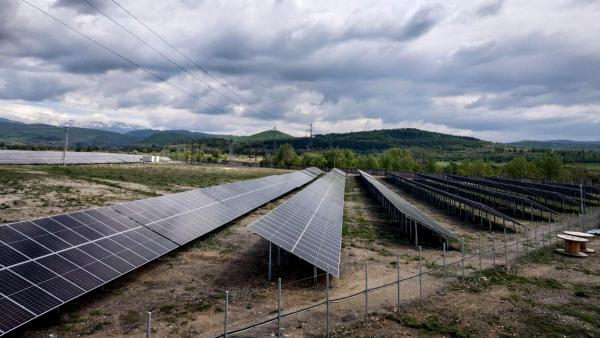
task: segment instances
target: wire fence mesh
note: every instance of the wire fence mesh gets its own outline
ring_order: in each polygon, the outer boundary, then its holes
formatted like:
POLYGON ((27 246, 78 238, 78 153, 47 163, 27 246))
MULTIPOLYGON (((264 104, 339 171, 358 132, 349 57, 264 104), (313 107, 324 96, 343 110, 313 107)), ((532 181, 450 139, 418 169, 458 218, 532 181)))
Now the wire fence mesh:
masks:
POLYGON ((228 299, 223 299, 223 325, 221 329, 211 330, 209 336, 224 337, 292 336, 308 333, 319 336, 327 336, 351 322, 367 318, 371 314, 382 310, 393 311, 435 293, 444 293, 454 284, 476 275, 482 270, 511 264, 541 248, 563 245, 556 235, 565 230, 583 231, 600 225, 600 211, 594 210, 581 218, 577 216, 565 216, 558 222, 531 224, 525 227, 525 231, 480 233, 464 240, 464 249, 446 250, 428 250, 424 255, 420 248, 415 251, 416 256, 399 257, 387 263, 365 263, 363 281, 356 281, 354 290, 343 293, 330 285, 335 283, 326 274, 322 274, 288 282, 276 283, 264 289, 245 294, 229 292, 228 299), (268 312, 254 313, 248 304, 253 304, 250 300, 257 297, 270 304, 268 312), (302 291, 303 298, 294 295, 298 290, 302 291))

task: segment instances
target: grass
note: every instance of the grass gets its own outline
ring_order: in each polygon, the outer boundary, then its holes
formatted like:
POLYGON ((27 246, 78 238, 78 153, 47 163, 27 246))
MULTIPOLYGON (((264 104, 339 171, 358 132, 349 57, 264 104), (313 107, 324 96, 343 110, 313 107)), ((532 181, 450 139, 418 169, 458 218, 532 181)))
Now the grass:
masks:
POLYGON ((159 307, 159 311, 168 314, 169 314, 177 307, 173 304, 164 304, 159 307))
POLYGON ((75 165, 69 166, 49 165, 36 167, 37 170, 43 170, 52 175, 80 179, 94 179, 136 183, 169 190, 179 190, 183 187, 204 187, 239 180, 256 178, 282 172, 273 170, 247 170, 225 169, 218 167, 186 166, 170 165, 156 165, 140 164, 138 165, 75 165))
MULTIPOLYGON (((536 278, 523 276, 503 270, 497 269, 487 269, 479 272, 478 276, 467 277, 465 287, 468 290, 472 292, 482 292, 488 287, 493 285, 504 286, 517 286, 515 285, 530 286, 551 289, 560 289, 563 285, 557 280, 550 278, 536 278)), ((460 288, 461 286, 456 286, 460 288)))
POLYGON ((470 336, 455 325, 442 322, 437 316, 433 315, 421 319, 406 315, 406 316, 399 315, 388 311, 384 316, 385 319, 395 322, 403 326, 414 329, 427 332, 429 337, 432 334, 443 335, 448 334, 453 337, 462 338, 466 338, 470 336))
POLYGON ((212 305, 208 303, 205 303, 201 302, 199 303, 192 304, 188 307, 192 310, 197 312, 201 312, 206 311, 210 309, 212 305))
POLYGON ((128 332, 138 327, 142 321, 142 312, 131 310, 128 311, 119 315, 119 321, 120 325, 124 332, 128 332))

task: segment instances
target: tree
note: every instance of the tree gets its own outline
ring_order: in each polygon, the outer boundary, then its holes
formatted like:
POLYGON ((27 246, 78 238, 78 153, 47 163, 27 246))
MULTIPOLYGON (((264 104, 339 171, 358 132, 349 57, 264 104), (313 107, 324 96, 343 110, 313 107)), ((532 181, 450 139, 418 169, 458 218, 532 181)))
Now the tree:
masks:
POLYGON ((411 152, 406 149, 396 147, 386 150, 380 157, 380 161, 382 169, 390 170, 394 170, 413 171, 417 169, 417 164, 413 157, 411 152))
POLYGON ((278 151, 274 157, 274 163, 278 165, 287 167, 293 165, 297 163, 297 154, 291 144, 285 143, 279 147, 278 151))
POLYGON ((537 167, 538 167, 543 178, 550 180, 558 179, 560 175, 561 171, 561 162, 558 156, 554 153, 547 153, 542 156, 535 159, 535 163, 537 167))
POLYGON ((445 173, 452 174, 459 174, 459 165, 455 162, 450 162, 447 166, 443 168, 443 172, 445 173))
POLYGON ((461 175, 472 176, 490 176, 494 174, 494 169, 490 163, 484 160, 478 159, 479 160, 469 161, 463 162, 459 167, 459 172, 461 175))
POLYGON ((327 160, 323 154, 324 153, 318 152, 304 152, 300 157, 300 163, 304 166, 310 166, 323 167, 327 165, 327 160))
POLYGON ((521 157, 514 158, 504 166, 504 170, 507 176, 514 178, 523 178, 528 177, 534 173, 529 172, 530 167, 530 163, 526 159, 521 157))
POLYGON ((427 157, 425 161, 422 165, 422 171, 429 173, 433 173, 441 171, 440 170, 439 166, 436 164, 435 160, 431 157, 427 157))
POLYGON ((357 156, 352 150, 348 149, 333 149, 329 151, 326 151, 324 155, 327 160, 327 164, 329 167, 346 168, 351 168, 356 167, 357 161, 357 156))

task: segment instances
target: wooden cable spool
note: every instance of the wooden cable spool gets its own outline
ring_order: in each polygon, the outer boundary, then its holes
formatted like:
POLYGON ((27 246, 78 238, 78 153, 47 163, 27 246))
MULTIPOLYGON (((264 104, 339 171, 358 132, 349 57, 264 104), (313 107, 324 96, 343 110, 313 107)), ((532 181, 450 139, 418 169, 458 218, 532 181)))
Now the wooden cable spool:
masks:
POLYGON ((565 244, 565 249, 557 249, 557 251, 563 254, 575 257, 585 257, 589 256, 585 253, 581 252, 581 243, 589 242, 588 240, 580 237, 564 234, 558 234, 557 237, 564 240, 565 244))
MULTIPOLYGON (((590 240, 594 237, 596 237, 594 235, 583 232, 573 231, 563 231, 564 234, 578 237, 590 240)), ((596 251, 595 250, 587 248, 587 246, 586 242, 582 242, 580 245, 580 251, 586 253, 593 253, 596 251)))

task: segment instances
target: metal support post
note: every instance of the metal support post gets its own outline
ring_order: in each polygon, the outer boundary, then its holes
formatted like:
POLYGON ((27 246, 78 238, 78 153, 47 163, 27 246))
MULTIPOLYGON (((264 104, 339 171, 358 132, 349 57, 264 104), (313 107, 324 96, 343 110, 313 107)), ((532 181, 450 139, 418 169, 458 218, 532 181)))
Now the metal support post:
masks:
POLYGON ((326 273, 326 337, 329 337, 329 308, 330 304, 329 299, 329 289, 330 285, 329 278, 329 273, 326 273))
POLYGON ((365 263, 365 315, 365 320, 369 319, 368 318, 368 263, 365 263))
POLYGON ((422 299, 422 259, 421 250, 421 246, 419 246, 419 280, 418 278, 419 284, 419 301, 423 300, 422 299))
POLYGON ((227 338, 228 336, 228 314, 229 296, 229 291, 225 291, 225 300, 224 319, 224 337, 227 338))
POLYGON ((507 245, 507 237, 506 228, 504 228, 504 233, 503 231, 504 237, 504 255, 505 266, 508 266, 508 262, 507 245))
POLYGON ((146 329, 145 336, 146 338, 150 338, 151 337, 152 323, 152 312, 148 311, 147 313, 146 320, 146 329))
POLYGON ((277 299, 278 303, 277 322, 277 337, 281 337, 281 278, 278 278, 278 290, 277 299))
POLYGON ((479 244, 478 253, 479 265, 479 269, 481 272, 482 268, 482 247, 481 232, 479 232, 478 240, 479 244))
POLYGON ((496 254, 495 239, 495 235, 492 231, 492 267, 495 268, 496 264, 496 254))
POLYGON ((443 260, 443 291, 445 294, 446 290, 446 279, 447 275, 446 266, 446 244, 444 241, 443 246, 443 252, 442 256, 443 260))
POLYGON ((398 256, 397 261, 397 307, 398 313, 400 310, 400 281, 401 277, 400 270, 400 259, 398 256))
POLYGON ((461 239, 461 253, 462 257, 461 262, 461 268, 462 272, 461 275, 462 280, 464 280, 465 272, 465 260, 464 243, 464 239, 461 239))
POLYGON ((269 246, 268 263, 268 281, 271 281, 272 277, 272 244, 273 243, 269 242, 269 246))

